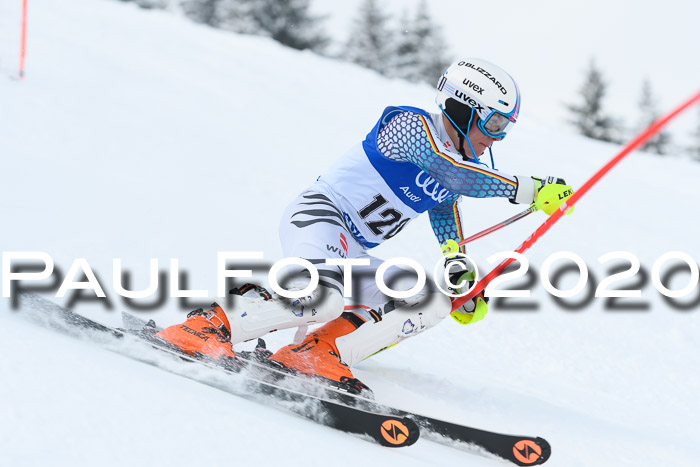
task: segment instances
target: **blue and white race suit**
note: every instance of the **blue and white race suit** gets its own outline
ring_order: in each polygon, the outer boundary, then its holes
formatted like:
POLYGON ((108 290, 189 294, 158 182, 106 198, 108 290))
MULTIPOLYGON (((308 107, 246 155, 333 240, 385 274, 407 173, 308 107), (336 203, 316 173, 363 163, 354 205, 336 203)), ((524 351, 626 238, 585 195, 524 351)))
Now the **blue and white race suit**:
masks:
MULTIPOLYGON (((292 203, 285 212, 280 227, 280 234, 284 255, 306 258, 319 268, 321 285, 343 292, 342 270, 336 266, 324 266, 324 258, 369 258, 372 264, 365 269, 368 280, 354 286, 359 293, 354 302, 379 312, 389 300, 377 288, 372 274, 382 261, 367 254, 368 250, 398 235, 406 224, 427 210, 431 224, 439 243, 449 239, 463 239, 458 205, 459 196, 515 198, 517 179, 476 161, 466 161, 455 148, 445 129, 442 116, 411 107, 388 107, 363 142, 355 146, 292 203)), ((362 268, 354 267, 353 276, 362 276, 362 268)))

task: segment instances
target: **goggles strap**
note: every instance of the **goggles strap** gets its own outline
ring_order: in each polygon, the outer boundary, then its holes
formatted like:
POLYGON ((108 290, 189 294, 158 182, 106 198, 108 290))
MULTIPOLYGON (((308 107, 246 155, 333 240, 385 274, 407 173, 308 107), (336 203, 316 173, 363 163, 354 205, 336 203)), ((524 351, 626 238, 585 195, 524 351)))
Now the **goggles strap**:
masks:
MULTIPOLYGON (((442 106, 439 106, 442 112, 448 119, 451 123, 454 128, 458 131, 459 135, 459 144, 458 151, 463 157, 467 161, 471 160, 466 154, 463 145, 465 138, 467 142, 474 160, 479 164, 479 160, 476 156, 473 149, 469 139, 467 136, 452 119, 442 106)), ((471 123, 474 115, 474 110, 472 107, 469 121, 467 129, 471 127, 471 123)))
POLYGON ((490 145, 488 148, 490 156, 492 170, 496 170, 495 168, 494 159, 491 147, 490 145))
MULTIPOLYGON (((467 135, 463 133, 461 129, 458 129, 462 135, 463 135, 467 142, 469 146, 469 148, 474 160, 478 161, 478 159, 476 156, 472 146, 469 139, 467 135)), ((475 111, 473 107, 472 106, 469 122, 467 128, 468 129, 470 129, 475 111)))

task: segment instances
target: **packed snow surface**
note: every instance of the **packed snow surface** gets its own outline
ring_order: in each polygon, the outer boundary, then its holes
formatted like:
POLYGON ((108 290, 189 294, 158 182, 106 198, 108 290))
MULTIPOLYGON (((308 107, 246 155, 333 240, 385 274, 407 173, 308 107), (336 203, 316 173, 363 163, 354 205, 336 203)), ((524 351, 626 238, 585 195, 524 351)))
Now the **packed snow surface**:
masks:
MULTIPOLYGON (((282 256, 277 237, 277 221, 286 204, 370 130, 387 105, 411 105, 432 109, 434 94, 429 86, 390 80, 347 63, 287 49, 269 40, 220 32, 167 13, 107 0, 63 0, 59 9, 50 0, 31 1, 30 71, 24 81, 14 79, 14 61, 0 60, 0 210, 3 219, 0 246, 3 252, 46 252, 57 266, 53 276, 42 283, 44 296, 106 324, 117 325, 123 308, 168 325, 183 321, 186 311, 215 299, 217 251, 263 251, 265 258, 254 272, 263 280, 268 266, 282 256), (156 258, 162 275, 158 293, 168 294, 170 258, 179 259, 180 289, 207 290, 207 298, 126 301, 114 292, 112 259, 119 258, 134 290, 147 288, 149 259, 156 258), (98 300, 88 291, 56 299, 55 292, 75 260, 85 258, 108 297, 98 300)), ((509 286, 531 289, 531 297, 492 303, 485 321, 464 327, 447 318, 443 324, 360 364, 355 372, 384 403, 486 429, 545 437, 554 447, 548 466, 695 466, 700 429, 700 336, 698 287, 675 303, 663 298, 652 284, 654 262, 668 251, 700 258, 696 209, 700 163, 634 152, 581 200, 573 215, 565 217, 527 253, 533 280, 516 279, 509 286), (588 264, 590 285, 574 297, 558 300, 545 290, 539 274, 548 256, 569 250, 588 264), (641 297, 612 301, 591 296, 597 285, 625 260, 599 264, 598 257, 616 251, 628 251, 640 259, 642 272, 613 286, 642 290, 641 297)), ((129 359, 95 345, 66 337, 26 322, 8 299, 2 299, 0 316, 0 465, 458 465, 503 465, 498 461, 423 440, 408 448, 393 451, 129 359)), ((507 174, 560 175, 577 188, 621 148, 580 137, 532 113, 503 142, 495 143, 496 166, 507 174)), ((430 270, 441 255, 426 216, 410 224, 397 238, 372 252, 381 257, 410 256, 430 270)), ((515 249, 546 217, 540 212, 474 243, 468 251, 486 272, 491 254, 515 249)), ((466 234, 477 232, 519 211, 505 200, 466 200, 461 204, 466 234)), ((687 266, 664 282, 671 289, 680 289, 690 280, 687 266)), ((291 341, 293 330, 270 334, 267 344, 274 349, 291 341)), ((553 283, 563 290, 575 286, 578 274, 571 270, 553 283)), ((0 5, 0 29, 11 21, 0 5)), ((670 261, 661 269, 667 272, 680 261, 670 261)))

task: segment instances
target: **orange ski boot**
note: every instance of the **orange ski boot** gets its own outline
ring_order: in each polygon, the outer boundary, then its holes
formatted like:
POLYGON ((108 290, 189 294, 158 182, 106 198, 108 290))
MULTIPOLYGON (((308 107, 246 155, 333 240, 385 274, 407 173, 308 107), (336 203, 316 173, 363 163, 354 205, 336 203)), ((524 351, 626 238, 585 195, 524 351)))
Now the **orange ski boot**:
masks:
POLYGON ((335 339, 353 332, 358 326, 343 314, 338 318, 325 324, 320 328, 306 336, 302 344, 293 344, 283 347, 271 356, 270 360, 278 363, 287 369, 303 374, 318 378, 330 386, 355 394, 366 392, 366 396, 372 394, 371 389, 354 377, 348 366, 342 361, 335 343, 335 339))
POLYGON ((155 334, 156 337, 176 347, 184 353, 198 357, 204 356, 213 359, 227 367, 234 369, 239 367, 230 339, 230 324, 224 311, 217 303, 213 303, 210 310, 205 311, 201 308, 188 313, 186 322, 171 326, 155 334))

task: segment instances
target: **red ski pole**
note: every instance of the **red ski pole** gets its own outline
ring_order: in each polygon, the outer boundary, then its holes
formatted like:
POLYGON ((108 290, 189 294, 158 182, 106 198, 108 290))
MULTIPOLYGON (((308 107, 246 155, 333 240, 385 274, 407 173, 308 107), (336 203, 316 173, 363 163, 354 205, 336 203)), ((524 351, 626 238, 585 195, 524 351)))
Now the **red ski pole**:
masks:
POLYGON ((521 219, 538 210, 534 203, 525 210, 513 216, 508 219, 497 224, 460 241, 457 246, 462 246, 498 230, 511 224, 516 221, 521 219))
MULTIPOLYGON (((622 150, 600 169, 588 180, 539 227, 514 251, 521 254, 528 249, 557 222, 568 209, 573 206, 585 193, 626 156, 649 139, 671 120, 695 103, 700 101, 700 91, 662 118, 654 122, 625 146, 622 150)), ((453 311, 459 308, 466 302, 484 290, 493 279, 501 274, 515 259, 508 258, 499 264, 476 284, 471 291, 464 296, 454 300, 452 306, 453 311)))
POLYGON ((24 76, 24 70, 26 47, 26 34, 27 12, 27 0, 23 0, 22 7, 21 33, 20 52, 19 77, 22 80, 24 76))

